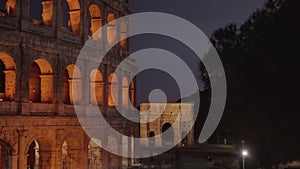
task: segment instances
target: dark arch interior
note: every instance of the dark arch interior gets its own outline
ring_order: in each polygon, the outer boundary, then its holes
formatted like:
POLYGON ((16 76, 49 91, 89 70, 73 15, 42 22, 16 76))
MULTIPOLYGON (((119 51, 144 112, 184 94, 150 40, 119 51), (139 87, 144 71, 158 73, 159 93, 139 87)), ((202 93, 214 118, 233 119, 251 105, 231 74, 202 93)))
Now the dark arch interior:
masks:
POLYGON ((34 141, 30 144, 29 149, 27 153, 28 155, 27 162, 27 166, 30 168, 35 168, 36 164, 36 152, 35 154, 36 150, 36 145, 35 141, 34 141))
POLYGON ((9 144, 1 140, 0 141, 0 169, 6 169, 11 168, 11 156, 12 150, 9 144))
POLYGON ((0 3, 0 11, 6 13, 7 12, 6 5, 7 0, 1 0, 0 3))
POLYGON ((164 132, 170 128, 171 126, 171 124, 169 123, 165 123, 167 124, 164 124, 162 128, 162 132, 164 132))
POLYGON ((70 17, 70 13, 69 15, 70 10, 69 5, 66 0, 64 0, 63 3, 63 27, 64 27, 70 31, 72 31, 71 26, 69 25, 70 17))
POLYGON ((43 0, 30 0, 30 19, 35 20, 37 20, 41 22, 43 21, 42 16, 42 12, 43 8, 42 3, 43 0))
POLYGON ((30 101, 35 102, 40 102, 41 100, 41 81, 40 76, 41 72, 39 66, 34 62, 31 66, 30 71, 29 88, 29 97, 30 101))
POLYGON ((4 74, 5 69, 5 65, 1 59, 0 61, 0 93, 5 93, 5 72, 4 74))
POLYGON ((155 134, 152 130, 149 134, 149 137, 154 137, 155 135, 155 134))

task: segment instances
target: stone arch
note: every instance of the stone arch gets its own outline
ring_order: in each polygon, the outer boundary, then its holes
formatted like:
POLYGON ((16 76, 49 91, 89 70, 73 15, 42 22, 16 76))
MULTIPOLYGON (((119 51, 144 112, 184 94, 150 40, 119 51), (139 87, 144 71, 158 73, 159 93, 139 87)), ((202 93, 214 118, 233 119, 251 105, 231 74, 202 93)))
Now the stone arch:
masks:
POLYGON ((29 87, 29 100, 32 102, 37 102, 48 103, 52 101, 53 99, 53 71, 52 67, 48 61, 44 59, 36 59, 32 64, 30 68, 29 87))
POLYGON ((93 4, 89 6, 88 15, 89 13, 89 36, 92 36, 94 40, 98 40, 97 41, 101 40, 102 34, 102 32, 97 30, 101 29, 102 25, 102 14, 100 9, 97 4, 93 4), (98 32, 97 33, 97 34, 94 33, 98 32))
POLYGON ((53 70, 51 65, 47 60, 43 59, 38 59, 34 61, 39 65, 42 75, 43 74, 53 74, 53 70))
POLYGON ((63 11, 64 15, 63 16, 63 26, 65 27, 75 34, 79 35, 80 34, 80 30, 81 14, 81 10, 80 12, 81 7, 79 1, 77 0, 64 0, 63 11))
POLYGON ((118 98, 119 92, 119 81, 117 75, 115 73, 111 73, 108 78, 108 106, 114 106, 118 105, 118 101, 119 97, 118 98))
POLYGON ((45 138, 39 137, 40 138, 35 138, 29 142, 28 146, 27 147, 27 168, 35 168, 50 169, 51 167, 51 148, 50 144, 45 138))
POLYGON ((124 107, 128 107, 129 102, 128 97, 129 99, 129 91, 128 87, 129 89, 128 81, 126 77, 123 77, 122 84, 122 104, 124 107))
POLYGON ((65 169, 75 169, 80 168, 80 159, 81 154, 80 151, 82 148, 81 144, 80 143, 76 137, 71 135, 69 135, 65 137, 61 145, 62 145, 61 149, 62 157, 62 168, 65 169))
POLYGON ((1 13, 0 11, 0 16, 16 16, 16 0, 3 0, 5 1, 1 1, 0 3, 0 7, 1 13))
POLYGON ((103 77, 101 72, 97 69, 93 69, 90 74, 90 104, 97 105, 102 105, 103 103, 103 77))
POLYGON ((65 71, 64 88, 64 100, 65 104, 78 104, 81 102, 82 96, 82 79, 81 72, 77 66, 73 64, 67 66, 65 71), (76 94, 71 92, 74 91, 72 90, 76 91, 76 94))
POLYGON ((103 152, 101 147, 100 147, 102 144, 101 140, 97 139, 92 139, 89 141, 88 150, 88 169, 101 169, 103 164, 103 158, 105 157, 102 157, 103 152))
POLYGON ((41 25, 52 26, 53 8, 53 1, 51 0, 30 0, 30 6, 29 10, 31 22, 36 25, 41 25))
POLYGON ((12 57, 5 53, 0 53, 0 99, 5 100, 9 100, 9 101, 13 100, 14 96, 16 92, 16 65, 12 57))
POLYGON ((12 149, 10 145, 4 141, 0 139, 0 169, 11 169, 12 167, 12 149))
POLYGON ((129 50, 126 48, 128 48, 127 44, 128 45, 127 35, 128 37, 127 32, 127 26, 125 22, 123 21, 121 22, 120 35, 121 40, 120 44, 122 49, 126 51, 129 50))
POLYGON ((162 136, 162 144, 165 145, 172 145, 172 143, 174 139, 174 131, 171 124, 167 122, 168 123, 163 124, 161 131, 163 131, 160 133, 164 134, 162 136))
POLYGON ((116 43, 117 39, 117 25, 116 18, 115 14, 111 13, 109 13, 107 17, 107 41, 110 46, 111 46, 116 43))

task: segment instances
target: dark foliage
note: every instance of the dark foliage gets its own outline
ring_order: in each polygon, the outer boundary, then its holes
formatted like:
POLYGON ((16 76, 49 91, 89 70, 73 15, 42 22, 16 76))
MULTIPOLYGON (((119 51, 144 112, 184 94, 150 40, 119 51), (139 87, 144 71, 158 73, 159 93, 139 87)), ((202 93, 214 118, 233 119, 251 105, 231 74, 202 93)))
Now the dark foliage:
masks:
MULTIPOLYGON (((220 56, 224 66, 228 83, 228 98, 224 115, 221 124, 216 132, 221 139, 226 138, 229 143, 238 144, 244 139, 252 155, 251 159, 254 167, 258 162, 268 169, 272 164, 276 164, 290 160, 300 159, 300 122, 300 100, 298 97, 300 94, 300 66, 298 66, 300 56, 299 51, 300 29, 300 0, 268 0, 263 8, 252 14, 246 22, 239 27, 234 24, 229 24, 224 28, 216 30, 212 36, 211 39, 220 56)), ((211 141, 214 142, 216 137, 213 137, 211 141)))

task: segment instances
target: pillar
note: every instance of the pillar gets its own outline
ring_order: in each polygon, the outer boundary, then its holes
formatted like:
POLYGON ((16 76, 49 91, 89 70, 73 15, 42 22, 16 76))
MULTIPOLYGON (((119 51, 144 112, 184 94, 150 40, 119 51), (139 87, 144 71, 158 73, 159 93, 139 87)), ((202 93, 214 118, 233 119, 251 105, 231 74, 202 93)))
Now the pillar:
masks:
POLYGON ((44 103, 49 103, 53 101, 53 75, 40 75, 41 81, 41 102, 44 103))
POLYGON ((70 79, 69 82, 69 87, 70 103, 73 104, 80 104, 82 97, 82 80, 80 79, 70 79), (74 95, 73 93, 74 90, 74 95))
POLYGON ((4 71, 5 75, 5 98, 9 100, 13 100, 14 98, 14 97, 16 90, 16 74, 14 70, 6 70, 8 71, 4 71))

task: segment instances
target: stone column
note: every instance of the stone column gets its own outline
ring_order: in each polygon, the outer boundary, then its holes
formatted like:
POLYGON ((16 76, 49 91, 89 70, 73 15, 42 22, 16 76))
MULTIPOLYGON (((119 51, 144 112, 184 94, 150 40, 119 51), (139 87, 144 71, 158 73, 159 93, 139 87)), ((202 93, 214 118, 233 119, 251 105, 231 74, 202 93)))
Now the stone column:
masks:
POLYGON ((103 93, 104 91, 103 97, 103 101, 104 99, 103 104, 104 108, 104 112, 107 112, 108 104, 108 75, 109 77, 108 71, 109 73, 108 68, 108 67, 109 66, 105 65, 105 70, 104 68, 105 72, 103 73, 104 77, 103 75, 104 84, 104 88, 103 93))
POLYGON ((41 102, 44 103, 49 103, 53 101, 53 75, 40 75, 41 81, 41 102))
MULTIPOLYGON (((130 155, 128 154, 129 152, 129 143, 128 138, 127 140, 125 136, 122 136, 122 153, 127 153, 125 154, 130 155)), ((122 157, 122 167, 124 168, 128 168, 128 158, 126 157, 122 157)))
POLYGON ((52 166, 51 161, 53 162, 55 161, 51 160, 51 154, 53 153, 46 150, 39 150, 41 162, 41 164, 40 164, 42 169, 54 169, 55 164, 54 166, 53 164, 52 166))
POLYGON ((28 148, 26 144, 25 131, 24 130, 18 131, 19 135, 18 144, 18 167, 16 168, 21 169, 27 168, 27 159, 28 155, 26 151, 27 151, 27 147, 28 148))
POLYGON ((80 79, 69 79, 69 87, 70 103, 73 104, 81 104, 82 94, 82 80, 80 79), (74 91, 74 95, 73 93, 74 91))
POLYGON ((118 94, 117 92, 118 98, 118 106, 121 107, 122 107, 122 104, 124 103, 122 103, 122 74, 117 74, 120 76, 121 76, 121 77, 118 77, 119 78, 118 81, 118 94))
MULTIPOLYGON (((12 155, 11 160, 11 169, 18 169, 18 165, 17 167, 18 161, 18 155, 12 155)), ((10 164, 9 163, 9 165, 10 165, 10 164)))
POLYGON ((16 91, 16 74, 14 70, 6 70, 8 71, 4 71, 5 75, 5 98, 12 101, 14 98, 16 91))
POLYGON ((102 105, 103 99, 103 82, 91 82, 90 85, 90 104, 96 105, 99 104, 97 105, 102 105))

